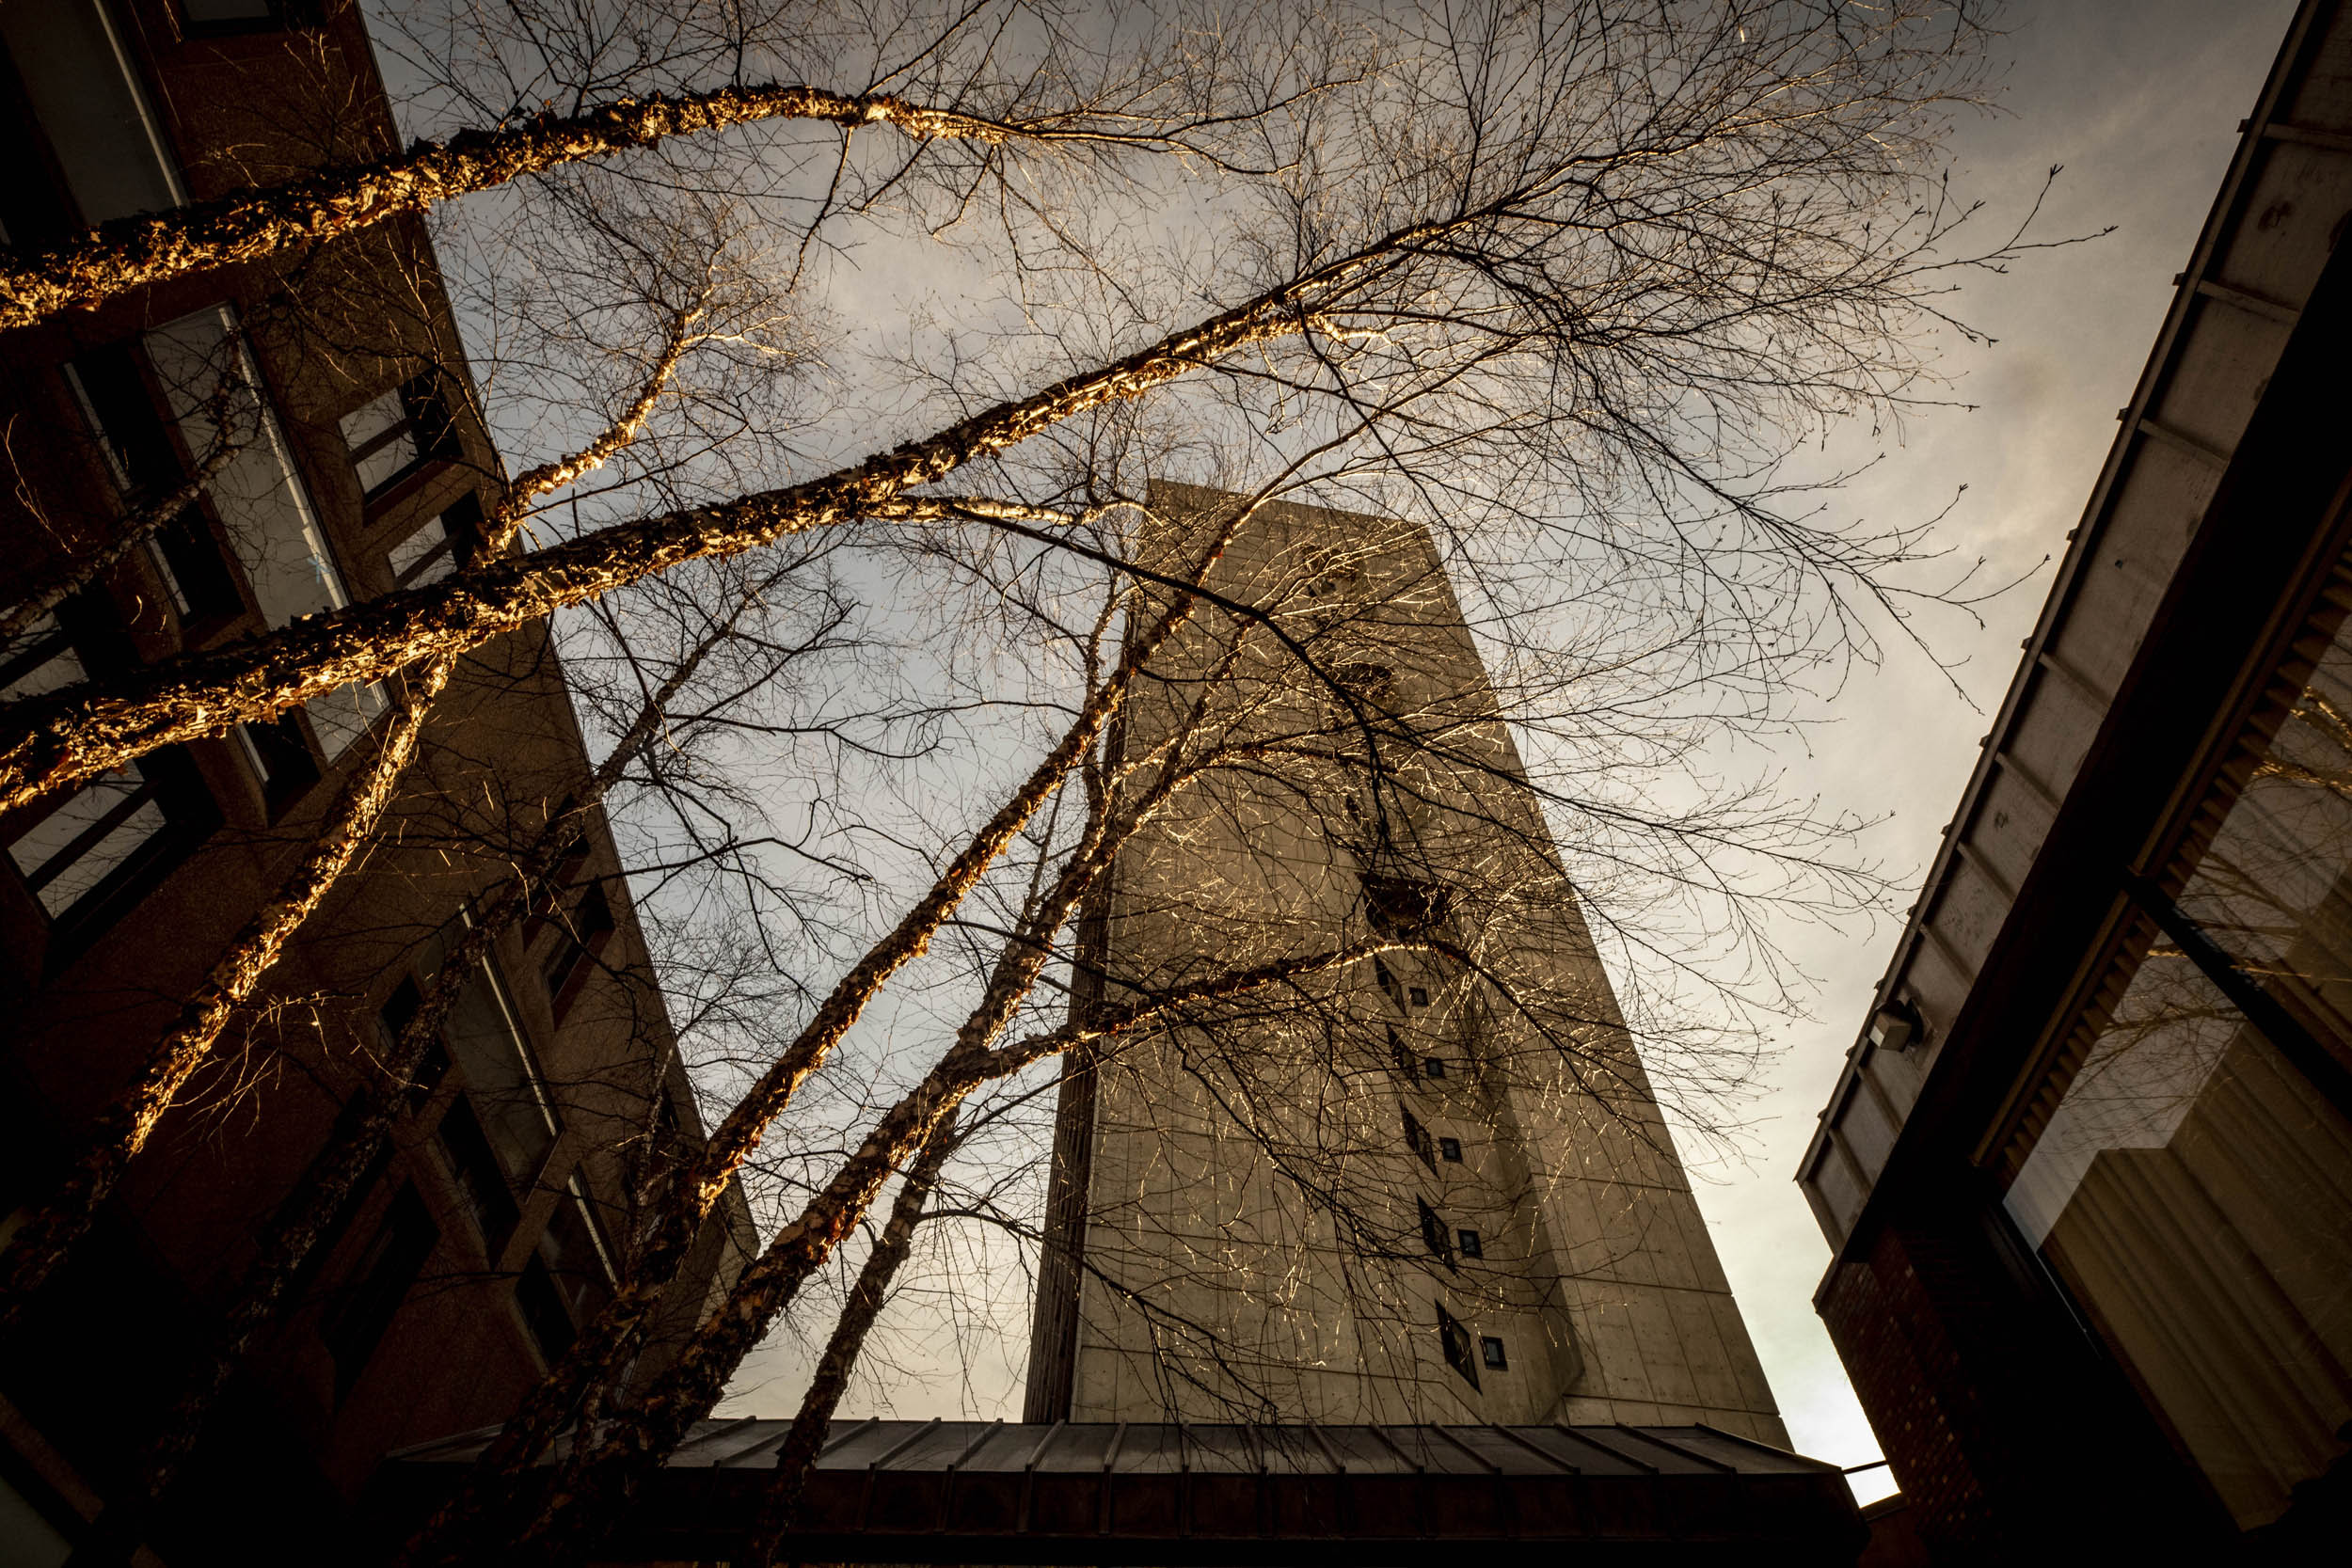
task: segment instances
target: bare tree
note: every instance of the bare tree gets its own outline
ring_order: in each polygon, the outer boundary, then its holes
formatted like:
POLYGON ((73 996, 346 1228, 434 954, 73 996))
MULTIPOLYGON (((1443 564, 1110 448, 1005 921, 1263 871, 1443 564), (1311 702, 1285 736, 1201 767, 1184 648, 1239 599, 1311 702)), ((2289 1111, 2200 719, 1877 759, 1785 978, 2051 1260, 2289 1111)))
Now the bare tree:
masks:
MULTIPOLYGON (((1825 420, 1859 409, 1892 418, 1934 391, 1925 344, 1956 268, 1996 266, 2031 246, 2022 230, 1970 253, 1928 159, 1943 116, 1978 88, 1968 8, 1585 4, 1331 13, 1367 64, 1298 56, 1286 37, 1073 94, 1008 33, 954 60, 957 113, 1012 84, 980 133, 940 138, 972 161, 864 160, 838 142, 756 192, 735 164, 712 186, 761 214, 799 203, 771 270, 809 321, 854 241, 973 250, 1004 310, 894 353, 843 354, 840 400, 796 450, 707 463, 690 431, 626 483, 539 517, 534 548, 256 637, 0 707, 0 807, 351 684, 430 669, 538 619, 587 610, 811 534, 986 562, 970 624, 1075 653, 1055 728, 973 826, 764 1039, 708 1145, 647 1187, 616 1290, 414 1544, 411 1560, 559 1556, 594 1538, 898 1180, 930 1187, 967 1102, 1073 1053, 1102 1080, 1185 1077, 1343 1242, 1343 1291, 1392 1311, 1405 1271, 1436 1267, 1389 1194, 1334 1179, 1390 1132, 1381 1095, 1298 1101, 1302 1083, 1373 1083, 1394 1053, 1367 1003, 1411 963, 1454 1028, 1482 1039, 1479 1076, 1609 1119, 1633 1146, 1664 1138, 1643 1044, 1691 1040, 1682 1080, 1694 1101, 1738 1086, 1740 1011, 1786 995, 1765 918, 1854 908, 1876 883, 1837 851, 1844 831, 1756 787, 1678 806, 1629 794, 1622 777, 1676 778, 1713 737, 1786 725, 1789 691, 1974 592, 1922 526, 1838 525, 1781 465, 1825 420), (970 943, 970 1008, 825 1124, 762 1252, 656 1373, 638 1358, 711 1216, 885 992, 943 940, 970 943), (1463 705, 1399 691, 1380 616, 1337 614, 1317 590, 1362 562, 1285 558, 1245 593, 1222 576, 1228 547, 1277 499, 1310 499, 1391 518, 1430 546, 1416 593, 1459 596, 1452 620, 1496 671, 1495 698, 1463 705), (1183 854, 1212 826, 1241 840, 1313 844, 1316 895, 1355 889, 1323 926, 1237 915, 1175 879, 1146 911, 1179 935, 1113 966, 1081 915, 1143 857, 1183 854), (1523 961, 1527 930, 1634 961, 1661 993, 1635 1017, 1523 961), (1151 480, 1215 478, 1250 499, 1178 528, 1151 480), (1431 891, 1465 872, 1452 836, 1498 908, 1473 920, 1431 891), (1111 585, 1089 617, 1036 585, 1059 572, 1111 585), (523 1517, 507 1510, 565 1427, 575 1435, 523 1517), (1687 984, 1732 1013, 1730 1027, 1672 1009, 1687 984), (1089 156, 1040 160, 1012 181, 999 153, 1029 145, 1089 156), (1559 863, 1547 814, 1580 829, 1577 875, 1559 863), (1202 214, 1188 244, 1145 217, 1158 208, 1202 214), (1059 828, 1040 823, 1076 782, 1087 798, 1059 828), (1695 941, 1661 913, 1705 906, 1695 941)), ((564 168, 534 188, 497 195, 649 254, 657 196, 631 209, 629 170, 564 168)), ((1218 1324, 1163 1318, 1169 1377, 1244 1407, 1277 1392, 1218 1324)), ((559 51, 583 104, 655 66, 586 23, 559 51)), ((271 256, 319 218, 244 218, 271 256)), ((645 186, 725 141, 662 147, 645 186)), ((599 113, 518 130, 553 145, 599 113)), ((786 1472, 768 1532, 784 1529, 797 1476, 786 1472)), ((512 243, 556 252, 550 232, 518 224, 512 243)), ((1500 1177, 1509 1210, 1542 1174, 1500 1177)), ((859 1291, 839 1341, 857 1354, 859 1291)))
MULTIPOLYGON (((1038 214, 1040 271, 1018 271, 1047 338, 1009 344, 1064 373, 1008 395, 998 367, 949 367, 951 394, 986 407, 815 479, 596 527, 480 573, 320 615, 235 648, 166 661, 0 709, 1 806, 131 758, 483 640, 676 564, 859 519, 929 515, 914 491, 1000 458, 1107 405, 1160 395, 1172 408, 1228 403, 1228 439, 1295 451, 1285 428, 1351 444, 1358 475, 1376 467, 1392 502, 1443 520, 1468 562, 1613 560, 1644 580, 1699 584, 1725 645, 1762 660, 1838 657, 1952 587, 1908 577, 1933 550, 1916 527, 1854 531, 1795 513, 1775 467, 1804 429, 1851 408, 1899 410, 1926 369, 1914 344, 1954 267, 1996 265, 2027 245, 2016 237, 1969 256, 1949 247, 1969 209, 1949 207, 1917 159, 1974 63, 1942 7, 1890 11, 1862 32, 1836 8, 1671 8, 1636 19, 1594 0, 1557 18, 1498 12, 1408 28, 1390 70, 1353 92, 1302 103, 1279 173, 1229 190, 1238 227, 1195 272, 1168 275, 1038 214), (1638 91, 1623 90, 1635 60, 1658 68, 1638 91)), ((1017 230, 1009 264, 1030 259, 1017 230)))

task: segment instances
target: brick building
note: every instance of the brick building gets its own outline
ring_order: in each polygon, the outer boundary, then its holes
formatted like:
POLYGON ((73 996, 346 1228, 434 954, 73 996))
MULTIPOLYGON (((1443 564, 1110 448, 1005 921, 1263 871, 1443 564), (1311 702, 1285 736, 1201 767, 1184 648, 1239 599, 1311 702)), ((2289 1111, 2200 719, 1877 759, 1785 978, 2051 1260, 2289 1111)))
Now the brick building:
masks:
MULTIPOLYGON (((635 1179, 700 1132, 609 832, 599 819, 532 921, 504 936, 458 1011, 382 1171, 342 1215, 296 1310, 243 1370, 146 1542, 162 1561, 344 1560, 358 1492, 387 1450, 503 1418, 609 1286, 635 1179)), ((0 340, 1 596, 56 560, 92 549, 128 511, 173 494, 230 432, 200 498, 102 578, 0 651, 0 685, 13 697, 181 650, 206 648, 453 567, 502 471, 480 423, 422 224, 403 219, 325 249, 192 277, 0 340)), ((587 759, 549 638, 536 626, 479 650, 449 688, 383 840, 314 916, 263 988, 271 1005, 237 1023, 72 1259, 0 1348, 0 1558, 56 1562, 124 1479, 252 1250, 254 1233, 320 1147, 340 1104, 365 1083, 370 1053, 428 982, 464 910, 586 776, 587 759)), ((114 776, 0 819, 0 1203, 38 1197, 84 1119, 119 1088, 246 917, 284 875, 387 705, 381 690, 351 689, 273 723, 153 753, 114 776)), ((12 0, 0 13, 0 100, 11 152, 0 173, 0 224, 16 245, 395 145, 391 116, 356 8, 335 0, 12 0)), ((737 1203, 731 1235, 709 1238, 698 1278, 716 1281, 747 1219, 737 1203)))
POLYGON ((1799 1177, 1836 1253, 1816 1301, 1900 1482, 1918 1540, 1937 1561, 2020 1560, 2070 1549, 2157 1560, 2318 1560, 2342 1552, 2352 1465, 2352 513, 2344 373, 2352 338, 2352 17, 2334 0, 2310 0, 2299 11, 2257 104, 2046 605, 1799 1177))

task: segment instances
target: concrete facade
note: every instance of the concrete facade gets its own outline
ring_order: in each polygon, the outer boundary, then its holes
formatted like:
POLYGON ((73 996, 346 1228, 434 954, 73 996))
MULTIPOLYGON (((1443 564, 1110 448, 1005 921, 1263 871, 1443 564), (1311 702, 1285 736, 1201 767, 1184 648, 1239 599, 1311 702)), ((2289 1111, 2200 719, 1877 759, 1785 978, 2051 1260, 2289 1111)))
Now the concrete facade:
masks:
MULTIPOLYGON (((1138 793, 1172 766, 1200 770, 1121 851, 1082 940, 1079 1006, 1136 1001, 1216 973, 1391 937, 1396 949, 1314 974, 1066 1069, 1026 1419, 1702 1423, 1784 1447, 1785 1433, 1634 1046, 1434 546, 1425 530, 1384 518, 1280 504, 1250 516, 1207 581, 1220 600, 1153 661, 1113 751, 1138 793)), ((1162 484, 1141 544, 1164 571, 1182 576, 1235 498, 1162 484)))

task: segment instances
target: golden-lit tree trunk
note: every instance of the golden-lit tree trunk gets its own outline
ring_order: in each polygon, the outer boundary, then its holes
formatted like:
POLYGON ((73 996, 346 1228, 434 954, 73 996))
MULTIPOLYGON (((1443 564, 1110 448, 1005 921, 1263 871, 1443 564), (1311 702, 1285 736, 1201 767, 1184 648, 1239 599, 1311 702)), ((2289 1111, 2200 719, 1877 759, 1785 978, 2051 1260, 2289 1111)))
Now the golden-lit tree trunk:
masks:
POLYGON ((671 96, 627 98, 567 114, 546 113, 489 130, 469 130, 442 142, 422 142, 389 157, 325 168, 267 188, 226 196, 169 212, 114 219, 47 253, 0 262, 0 330, 30 325, 70 309, 93 307, 130 290, 338 238, 404 214, 560 166, 656 145, 663 140, 780 119, 816 119, 842 126, 887 125, 917 139, 950 138, 995 143, 1020 137, 1041 139, 1081 134, 1084 116, 1054 116, 1003 122, 908 102, 886 94, 847 95, 809 86, 771 84, 671 96))
MULTIPOLYGON (((418 750, 434 704, 454 673, 462 652, 437 653, 409 675, 373 755, 347 780, 324 816, 312 843, 272 899, 246 923, 150 1055, 137 1077, 98 1117, 62 1182, 9 1239, 0 1257, 0 1328, 11 1323, 80 1237, 191 1077, 213 1053, 222 1031, 277 961, 292 938, 373 836, 418 750)), ((580 453, 535 467, 510 483, 485 528, 484 554, 495 557, 511 544, 525 506, 600 466, 637 437, 691 342, 689 332, 699 311, 679 313, 646 382, 623 415, 580 453)))
MULTIPOLYGON (((756 1152, 770 1125, 829 1056, 892 974, 920 954, 1036 813, 1085 765, 1148 662, 1189 620, 1200 603, 1197 593, 1177 594, 1152 623, 1129 639, 1119 663, 1093 688, 1063 737, 961 852, 915 907, 841 979, 812 1019, 717 1127, 699 1159, 680 1177, 636 1245, 615 1295, 485 1450, 469 1486, 429 1519, 411 1544, 412 1560, 449 1560, 497 1507, 496 1489, 530 1466, 594 1389, 617 1387, 660 1302, 741 1164, 756 1152)), ((852 1227, 906 1150, 888 1137, 845 1166, 831 1212, 852 1227)), ((804 1221, 805 1242, 785 1255, 814 1257, 813 1269, 841 1238, 804 1221)), ((1233 517, 1193 569, 1196 586, 1213 569, 1248 512, 1233 517)), ((986 1039, 1009 1014, 1002 963, 983 1009, 998 1021, 978 1036, 986 1039)), ((971 1078, 920 1118, 916 1139, 989 1073, 971 1078)), ((968 1069, 973 1053, 960 1043, 957 1060, 968 1069)), ((967 1023, 959 1039, 969 1040, 977 1027, 967 1023)))
POLYGON ((774 1475, 740 1561, 758 1568, 789 1561, 788 1538, 795 1526, 808 1477, 868 1336, 886 1301, 890 1286, 906 1258, 945 1164, 958 1145, 957 1121, 951 1115, 930 1136, 907 1171, 885 1225, 861 1268, 774 1465, 774 1475))
POLYGON ((486 562, 479 570, 301 619, 272 633, 215 651, 186 655, 0 707, 0 811, 112 769, 158 747, 218 734, 236 722, 265 719, 343 685, 378 680, 424 657, 470 648, 536 619, 691 560, 728 557, 800 532, 852 520, 895 503, 902 494, 1099 406, 1142 394, 1238 350, 1311 330, 1317 319, 1308 305, 1356 285, 1403 247, 1433 238, 1451 223, 1391 234, 1375 247, 1320 268, 1132 354, 959 421, 945 430, 805 483, 615 525, 526 555, 486 562))
POLYGON ((371 755, 337 794, 296 868, 240 931, 148 1057, 137 1077, 97 1117, 66 1176, 10 1238, 0 1262, 0 1327, 13 1323, 29 1298, 63 1260, 193 1074, 210 1058, 223 1028, 278 958, 286 942, 308 918, 372 836, 418 747, 430 708, 456 666, 456 656, 438 656, 412 677, 371 755))

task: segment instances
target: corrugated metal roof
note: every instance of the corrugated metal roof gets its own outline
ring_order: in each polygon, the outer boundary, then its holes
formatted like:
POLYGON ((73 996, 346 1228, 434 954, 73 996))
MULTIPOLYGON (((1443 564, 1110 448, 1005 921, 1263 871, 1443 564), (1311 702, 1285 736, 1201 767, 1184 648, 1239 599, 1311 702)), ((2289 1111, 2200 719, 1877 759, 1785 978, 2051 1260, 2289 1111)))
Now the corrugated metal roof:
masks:
MULTIPOLYGON (((1851 1561, 1866 1533, 1838 1468, 1703 1426, 1203 1425, 1168 1423, 1019 1423, 876 1420, 836 1422, 807 1489, 803 1560, 1134 1564, 1368 1561, 1389 1553, 1424 1555, 1434 1543, 1475 1543, 1491 1563, 1549 1561, 1573 1544, 1583 1560, 1725 1561, 1740 1550, 1803 1551, 1818 1563, 1851 1561)), ((745 1419, 699 1423, 640 1497, 601 1560, 724 1558, 755 1515, 788 1421, 745 1419)), ((395 1454, 380 1482, 396 1509, 428 1508, 492 1437, 484 1430, 395 1454)))

